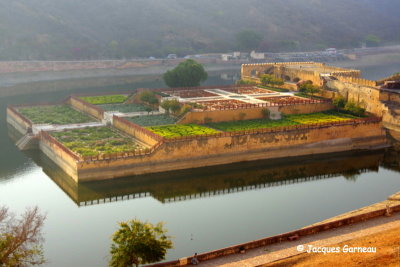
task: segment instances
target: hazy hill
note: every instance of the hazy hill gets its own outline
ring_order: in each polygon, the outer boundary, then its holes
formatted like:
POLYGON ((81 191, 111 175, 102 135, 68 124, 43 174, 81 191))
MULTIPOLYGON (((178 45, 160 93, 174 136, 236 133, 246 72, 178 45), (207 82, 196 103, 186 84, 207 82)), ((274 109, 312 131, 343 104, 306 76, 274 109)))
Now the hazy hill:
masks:
POLYGON ((400 17, 398 13, 400 6, 400 0, 226 0, 0 0, 0 59, 78 59, 153 56, 164 56, 169 53, 187 54, 205 52, 235 50, 238 46, 235 36, 240 31, 250 29, 260 34, 264 38, 257 49, 265 51, 285 51, 308 50, 329 47, 347 47, 358 46, 366 36, 372 34, 378 36, 382 42, 400 42, 400 17))

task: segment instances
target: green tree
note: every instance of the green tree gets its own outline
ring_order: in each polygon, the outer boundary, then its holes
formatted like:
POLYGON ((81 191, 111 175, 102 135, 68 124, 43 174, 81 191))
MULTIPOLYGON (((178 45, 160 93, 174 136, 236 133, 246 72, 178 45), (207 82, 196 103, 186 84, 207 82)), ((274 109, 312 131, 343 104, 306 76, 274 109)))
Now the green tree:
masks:
POLYGON ((112 257, 109 263, 109 266, 116 267, 126 267, 135 265, 136 267, 140 264, 144 264, 156 262, 164 259, 167 250, 173 247, 170 239, 171 237, 166 235, 167 230, 163 229, 163 224, 159 223, 155 225, 147 222, 144 223, 138 220, 129 220, 131 221, 119 223, 120 229, 115 232, 112 237, 113 243, 111 246, 111 253, 112 257))
POLYGON ((299 88, 299 91, 303 93, 308 94, 314 95, 314 94, 319 92, 320 90, 318 86, 312 84, 312 82, 308 81, 303 83, 302 83, 299 88))
POLYGON ((344 110, 354 115, 359 116, 364 116, 365 112, 365 109, 356 104, 355 102, 350 101, 348 102, 347 102, 344 108, 344 110))
POLYGON ((166 112, 168 115, 170 111, 170 105, 171 101, 169 100, 164 100, 160 105, 166 112))
POLYGON ((263 40, 263 36, 259 33, 256 32, 252 30, 243 30, 239 32, 235 36, 237 43, 239 49, 248 51, 257 49, 260 45, 261 41, 263 40))
POLYGON ((45 263, 43 252, 42 243, 44 240, 41 232, 45 217, 39 213, 38 207, 27 209, 20 219, 16 219, 14 215, 10 213, 6 207, 0 207, 0 262, 1 266, 19 266, 21 267, 35 265, 39 265, 45 263))
POLYGON ((180 103, 175 99, 173 99, 172 101, 171 99, 170 105, 170 109, 173 114, 175 114, 180 111, 181 107, 180 103))
POLYGON ((151 106, 154 106, 158 104, 159 103, 157 98, 153 91, 152 92, 148 90, 144 91, 142 91, 139 95, 139 100, 151 106))
POLYGON ((345 107, 346 103, 346 101, 344 97, 340 96, 333 98, 333 105, 338 109, 343 109, 345 107))
POLYGON ((208 79, 208 75, 203 66, 194 60, 190 59, 182 62, 176 67, 172 70, 167 71, 163 76, 165 83, 170 87, 188 87, 199 86, 201 82, 203 82, 208 79))
POLYGON ((263 74, 260 79, 262 84, 262 85, 266 86, 268 85, 275 86, 279 86, 284 84, 284 81, 282 79, 278 78, 277 79, 274 75, 268 74, 263 74))

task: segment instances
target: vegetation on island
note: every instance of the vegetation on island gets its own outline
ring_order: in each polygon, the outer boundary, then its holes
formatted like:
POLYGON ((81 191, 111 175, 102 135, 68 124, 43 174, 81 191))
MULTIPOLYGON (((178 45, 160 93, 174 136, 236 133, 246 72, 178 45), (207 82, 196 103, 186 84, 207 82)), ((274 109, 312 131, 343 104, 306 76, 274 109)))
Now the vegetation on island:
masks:
POLYGON ((199 86, 201 82, 207 81, 208 75, 206 71, 205 71, 203 66, 194 60, 189 59, 182 62, 175 68, 166 72, 163 76, 164 81, 168 86, 172 88, 177 87, 190 87, 199 86))
POLYGON ((312 83, 311 81, 307 81, 299 85, 299 92, 304 94, 306 95, 310 95, 312 96, 317 93, 320 92, 320 88, 312 83))
POLYGON ((175 117, 164 114, 160 114, 162 115, 152 115, 142 116, 130 117, 126 117, 125 119, 134 123, 141 126, 150 126, 167 125, 174 124, 177 120, 175 117))
POLYGON ((123 134, 114 128, 108 127, 87 127, 87 128, 68 130, 60 132, 51 132, 50 134, 70 150, 82 156, 96 156, 102 154, 109 154, 123 152, 131 152, 136 150, 142 148, 139 144, 135 142, 132 138, 123 134))
POLYGON ((358 118, 354 116, 334 111, 330 111, 326 112, 321 112, 308 114, 288 115, 284 115, 282 119, 276 120, 272 120, 268 118, 267 114, 263 115, 266 117, 263 119, 255 119, 251 120, 231 121, 227 122, 211 123, 207 124, 209 127, 223 131, 229 132, 232 131, 238 131, 258 129, 290 126, 294 125, 307 124, 323 123, 332 122, 344 121, 356 118, 358 118))
POLYGON ((173 114, 177 114, 181 109, 181 105, 178 100, 174 99, 170 99, 172 100, 165 100, 161 103, 161 107, 165 110, 167 114, 171 113, 173 114))
POLYGON ((83 113, 78 111, 67 105, 44 105, 42 106, 22 107, 17 109, 19 112, 33 123, 36 124, 49 124, 60 125, 82 123, 91 122, 95 121, 95 119, 83 113))
POLYGON ((276 78, 274 75, 270 74, 264 74, 260 76, 260 80, 263 86, 280 86, 284 84, 284 83, 283 79, 279 78, 276 78))
POLYGON ((140 101, 146 105, 153 108, 156 107, 159 103, 159 101, 154 92, 147 90, 140 92, 137 97, 138 97, 139 101, 140 101))
POLYGON ((125 102, 128 98, 128 96, 126 95, 102 95, 98 96, 89 96, 81 97, 79 98, 91 104, 97 105, 108 104, 114 104, 121 103, 125 102))
POLYGON ((171 237, 166 235, 167 231, 164 227, 162 222, 155 225, 147 222, 142 222, 136 219, 125 222, 119 222, 119 229, 113 234, 112 239, 113 243, 112 243, 110 252, 111 254, 111 259, 109 262, 109 267, 130 267, 134 265, 137 267, 142 264, 146 264, 164 260, 167 250, 173 248, 171 237))
POLYGON ((363 108, 359 105, 352 101, 347 101, 344 97, 340 96, 339 96, 332 100, 334 105, 339 111, 348 113, 356 116, 361 116, 359 117, 365 116, 365 108, 363 108))
POLYGON ((105 111, 117 111, 122 113, 141 112, 148 111, 148 109, 149 107, 145 105, 137 103, 133 103, 129 104, 111 104, 99 105, 97 106, 105 111))
POLYGON ((26 209, 25 213, 19 219, 5 207, 0 205, 0 262, 1 266, 13 266, 26 267, 28 266, 44 264, 46 261, 44 257, 43 246, 44 238, 43 240, 42 230, 46 216, 41 214, 38 207, 30 208, 26 209))
POLYGON ((205 126, 193 124, 186 124, 182 125, 178 124, 176 125, 167 125, 159 126, 145 127, 149 130, 157 134, 166 138, 170 138, 188 136, 200 135, 211 134, 215 134, 220 132, 216 130, 209 128, 205 126))

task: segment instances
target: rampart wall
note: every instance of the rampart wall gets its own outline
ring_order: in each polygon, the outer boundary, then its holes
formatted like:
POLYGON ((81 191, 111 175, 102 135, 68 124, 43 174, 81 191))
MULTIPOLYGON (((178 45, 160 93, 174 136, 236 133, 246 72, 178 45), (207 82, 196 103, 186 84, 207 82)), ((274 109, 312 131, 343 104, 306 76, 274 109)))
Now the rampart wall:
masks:
POLYGON ((11 124, 17 131, 24 135, 28 132, 28 130, 32 128, 32 124, 31 121, 24 117, 15 107, 9 106, 7 109, 7 123, 11 124))
POLYGON ((179 124, 195 123, 218 122, 231 121, 255 119, 259 119, 263 118, 262 110, 269 109, 271 114, 276 113, 276 111, 286 114, 304 114, 316 112, 326 111, 334 108, 331 102, 320 102, 316 100, 305 100, 295 104, 286 105, 262 104, 254 106, 250 103, 247 107, 243 106, 220 109, 221 110, 208 110, 199 112, 193 111, 187 113, 178 123, 179 124))
POLYGON ((289 127, 265 129, 200 136, 164 139, 152 153, 134 156, 129 156, 117 159, 109 159, 90 161, 79 161, 77 175, 79 181, 98 180, 133 175, 208 166, 261 159, 276 158, 362 149, 369 149, 386 145, 385 133, 381 127, 379 119, 368 118, 359 120, 342 122, 333 124, 299 125, 289 127))
POLYGON ((280 63, 273 63, 251 64, 243 64, 241 70, 241 78, 247 80, 256 77, 265 73, 274 74, 276 77, 281 78, 286 81, 298 82, 300 80, 308 81, 312 81, 316 85, 323 86, 323 80, 321 77, 321 73, 331 73, 331 75, 340 75, 344 77, 349 77, 358 78, 361 76, 361 72, 358 70, 352 70, 346 69, 330 66, 325 65, 324 63, 310 62, 284 62, 280 63), (314 70, 307 67, 311 66, 315 68, 314 70), (296 65, 296 68, 292 67, 296 65), (302 70, 302 65, 304 67, 302 70))
POLYGON ((59 166, 70 176, 78 183, 77 172, 77 162, 81 159, 77 155, 67 148, 46 132, 41 131, 39 135, 40 142, 39 143, 39 147, 43 153, 55 162, 59 166))
POLYGON ((342 78, 347 81, 335 80, 327 81, 326 86, 329 88, 337 92, 341 95, 347 99, 356 103, 365 108, 367 112, 370 112, 378 116, 383 116, 383 110, 381 100, 380 90, 378 88, 351 82, 354 79, 345 77, 347 78, 342 78))
POLYGON ((104 116, 104 111, 92 104, 86 102, 77 97, 73 96, 70 96, 67 101, 71 106, 80 111, 91 115, 96 118, 100 120, 103 120, 104 116))
POLYGON ((360 78, 348 76, 341 74, 337 74, 339 75, 335 75, 335 76, 339 81, 356 84, 362 86, 372 87, 376 87, 378 82, 374 81, 360 78))
POLYGON ((158 135, 146 129, 127 120, 123 118, 121 118, 114 116, 113 119, 113 126, 123 132, 145 143, 150 146, 154 146, 155 145, 163 139, 158 135))

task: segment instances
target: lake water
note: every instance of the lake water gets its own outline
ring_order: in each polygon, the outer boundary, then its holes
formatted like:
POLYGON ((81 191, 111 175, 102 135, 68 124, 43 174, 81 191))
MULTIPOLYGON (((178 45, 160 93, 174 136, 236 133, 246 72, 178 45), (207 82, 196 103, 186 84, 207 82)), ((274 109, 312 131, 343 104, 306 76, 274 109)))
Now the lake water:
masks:
MULTIPOLYGON (((47 215, 44 230, 45 241, 44 247, 49 266, 107 266, 112 233, 117 229, 117 222, 135 218, 154 223, 163 221, 173 237, 174 248, 168 252, 167 259, 174 259, 268 236, 296 229, 332 216, 383 200, 400 189, 400 153, 393 150, 366 153, 347 153, 321 157, 307 157, 275 161, 270 160, 128 178, 97 183, 75 184, 48 159, 38 152, 20 152, 15 146, 5 120, 5 109, 8 104, 57 101, 74 92, 89 92, 132 89, 142 87, 164 87, 162 81, 156 77, 145 77, 134 82, 130 81, 104 87, 93 87, 88 79, 74 81, 74 89, 43 93, 26 93, 20 96, 0 97, 0 205, 8 205, 13 212, 20 213, 28 206, 39 206, 47 215)), ((229 84, 233 81, 220 79, 220 74, 211 74, 208 84, 229 84)), ((400 69, 399 64, 392 64, 385 69, 379 68, 380 76, 391 75, 393 69, 400 69)), ((50 83, 56 88, 63 88, 72 81, 50 83)), ((366 77, 375 77, 376 73, 373 69, 365 68, 366 77)), ((32 88, 38 88, 38 84, 31 84, 32 88)))

